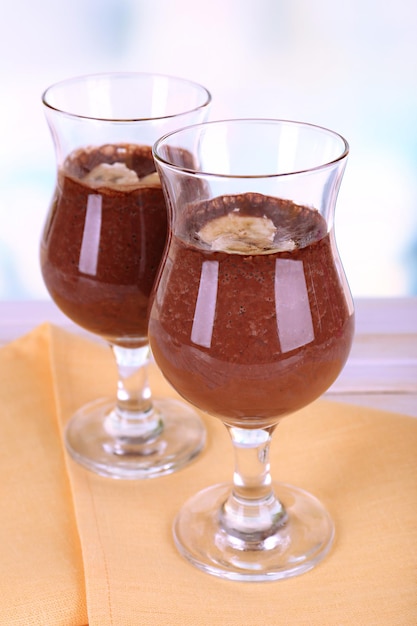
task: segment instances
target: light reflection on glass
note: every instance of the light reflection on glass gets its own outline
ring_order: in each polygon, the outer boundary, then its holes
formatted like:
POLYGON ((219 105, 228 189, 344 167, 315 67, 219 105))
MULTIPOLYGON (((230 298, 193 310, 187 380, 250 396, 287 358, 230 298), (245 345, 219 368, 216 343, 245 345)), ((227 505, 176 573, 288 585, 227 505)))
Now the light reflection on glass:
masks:
POLYGON ((193 324, 191 334, 191 341, 198 345, 209 348, 211 345, 217 298, 219 262, 215 261, 204 261, 202 265, 199 288, 194 315, 193 324))
POLYGON ((282 352, 287 352, 307 344, 314 340, 314 333, 304 269, 303 260, 277 259, 275 269, 275 302, 278 334, 282 352))
POLYGON ((82 241, 79 259, 79 270, 84 273, 92 276, 96 275, 97 269, 99 249, 101 225, 102 221, 102 197, 98 194, 89 194, 87 204, 86 214, 82 241))

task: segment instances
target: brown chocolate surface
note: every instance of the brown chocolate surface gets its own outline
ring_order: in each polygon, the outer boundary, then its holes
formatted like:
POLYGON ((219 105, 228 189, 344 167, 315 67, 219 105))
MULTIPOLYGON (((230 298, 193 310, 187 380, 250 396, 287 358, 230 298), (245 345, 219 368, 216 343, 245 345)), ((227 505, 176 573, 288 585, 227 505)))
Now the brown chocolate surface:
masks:
POLYGON ((152 310, 149 329, 153 353, 164 374, 180 394, 200 408, 239 426, 265 426, 276 422, 278 418, 306 405, 321 395, 338 376, 348 355, 353 335, 354 323, 349 300, 335 255, 333 233, 327 233, 326 224, 318 212, 254 193, 203 202, 185 214, 182 237, 172 237, 167 263, 161 278, 161 286, 152 310), (290 236, 295 245, 293 250, 248 255, 209 250, 195 235, 206 220, 240 206, 244 214, 266 215, 273 220, 277 228, 276 238, 280 241, 290 236))
POLYGON ((147 319, 148 301, 166 242, 167 222, 166 209, 161 187, 155 184, 112 187, 104 184, 92 188, 81 180, 100 163, 124 163, 141 178, 155 171, 150 147, 130 145, 113 146, 107 145, 97 149, 89 148, 70 155, 59 174, 55 193, 41 244, 41 266, 45 283, 53 299, 66 315, 79 325, 120 345, 139 346, 147 342, 147 319))

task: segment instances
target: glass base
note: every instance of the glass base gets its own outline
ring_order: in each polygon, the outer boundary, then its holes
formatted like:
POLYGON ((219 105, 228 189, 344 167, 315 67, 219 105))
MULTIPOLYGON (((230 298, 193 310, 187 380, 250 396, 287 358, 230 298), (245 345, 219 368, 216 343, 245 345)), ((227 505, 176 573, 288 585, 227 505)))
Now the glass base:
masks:
POLYGON ((287 515, 284 523, 275 533, 257 542, 247 542, 227 534, 220 524, 220 511, 232 488, 232 484, 219 484, 201 491, 185 503, 175 520, 173 529, 176 546, 182 555, 198 568, 208 573, 221 578, 238 581, 270 581, 288 578, 304 573, 316 566, 326 555, 331 548, 334 536, 334 527, 331 518, 318 500, 307 492, 292 486, 278 483, 273 485, 276 495, 285 508, 287 515))
POLYGON ((205 443, 206 433, 205 428, 198 414, 184 403, 171 398, 153 399, 154 410, 158 412, 162 425, 153 439, 144 441, 141 437, 125 437, 111 435, 105 425, 106 417, 114 407, 114 401, 106 398, 93 402, 81 408, 70 420, 65 431, 65 445, 71 457, 84 467, 100 475, 120 479, 143 479, 157 477, 172 473, 183 467, 201 451, 205 443))

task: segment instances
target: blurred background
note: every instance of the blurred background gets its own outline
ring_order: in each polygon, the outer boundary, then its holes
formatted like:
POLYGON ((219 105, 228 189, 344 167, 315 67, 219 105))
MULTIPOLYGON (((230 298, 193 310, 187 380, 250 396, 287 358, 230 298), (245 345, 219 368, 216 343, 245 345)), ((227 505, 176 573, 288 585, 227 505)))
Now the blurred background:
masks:
POLYGON ((214 95, 210 119, 233 117, 268 117, 293 119, 324 125, 344 135, 350 143, 351 152, 336 211, 336 234, 339 248, 354 296, 417 296, 417 3, 413 0, 384 3, 373 0, 171 0, 16 0, 1 7, 0 40, 2 96, 0 102, 0 300, 48 299, 39 269, 38 252, 40 236, 54 186, 56 170, 52 141, 42 111, 41 94, 51 83, 79 74, 110 71, 146 71, 172 74, 202 82, 214 95))

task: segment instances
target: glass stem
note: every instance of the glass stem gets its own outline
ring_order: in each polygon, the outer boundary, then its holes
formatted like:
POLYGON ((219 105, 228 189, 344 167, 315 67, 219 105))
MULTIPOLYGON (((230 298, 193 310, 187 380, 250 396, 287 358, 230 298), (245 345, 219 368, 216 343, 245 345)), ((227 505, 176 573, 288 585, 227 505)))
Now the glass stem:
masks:
POLYGON ((284 507, 277 498, 273 489, 270 471, 269 452, 272 433, 276 426, 265 429, 246 429, 227 426, 235 450, 235 466, 232 492, 222 507, 220 523, 236 547, 244 549, 249 542, 253 547, 262 543, 276 533, 279 528, 285 524, 287 516, 284 507))
POLYGON ((148 345, 138 348, 128 348, 111 344, 111 348, 115 358, 118 372, 117 395, 116 406, 106 419, 106 429, 113 435, 117 437, 133 438, 137 441, 141 440, 145 442, 158 436, 163 428, 162 422, 158 412, 154 410, 151 392, 148 380, 148 367, 150 359, 150 349, 148 345))

